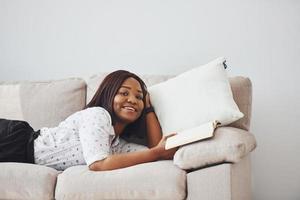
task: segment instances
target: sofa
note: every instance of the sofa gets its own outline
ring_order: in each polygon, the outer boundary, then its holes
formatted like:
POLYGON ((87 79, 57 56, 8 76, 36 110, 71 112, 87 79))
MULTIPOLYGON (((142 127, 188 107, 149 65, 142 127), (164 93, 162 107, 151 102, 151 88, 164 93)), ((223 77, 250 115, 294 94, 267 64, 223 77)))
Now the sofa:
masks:
MULTIPOLYGON (((87 166, 73 166, 61 172, 48 167, 31 164, 17 163, 0 163, 0 199, 37 199, 41 200, 60 199, 74 200, 79 199, 164 199, 177 200, 181 199, 228 200, 251 200, 251 167, 250 163, 251 151, 255 148, 256 144, 253 134, 249 132, 251 115, 252 93, 252 87, 249 78, 237 76, 229 78, 234 100, 245 117, 225 127, 221 127, 219 132, 234 133, 251 136, 251 148, 246 150, 242 143, 238 147, 244 151, 235 159, 220 159, 213 163, 209 163, 198 168, 186 169, 176 165, 172 160, 165 160, 136 165, 131 167, 109 171, 94 172, 89 170, 87 166)), ((61 80, 39 81, 0 82, 0 118, 26 120, 37 130, 42 127, 49 127, 54 126, 71 114, 84 108, 107 73, 102 73, 90 77, 80 78, 69 78, 61 80)), ((167 80, 173 76, 159 75, 140 75, 148 86, 167 80)))

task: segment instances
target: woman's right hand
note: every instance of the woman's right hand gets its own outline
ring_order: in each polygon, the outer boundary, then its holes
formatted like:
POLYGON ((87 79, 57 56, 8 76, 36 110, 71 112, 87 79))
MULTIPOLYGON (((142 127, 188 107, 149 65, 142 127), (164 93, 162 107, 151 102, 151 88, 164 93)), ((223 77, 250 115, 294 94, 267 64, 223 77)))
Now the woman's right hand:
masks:
POLYGON ((156 151, 154 152, 158 155, 158 159, 161 160, 168 160, 173 159, 174 154, 175 154, 178 149, 178 147, 166 150, 165 147, 167 138, 171 137, 177 134, 175 132, 174 134, 166 135, 168 136, 163 136, 159 143, 152 149, 156 151))

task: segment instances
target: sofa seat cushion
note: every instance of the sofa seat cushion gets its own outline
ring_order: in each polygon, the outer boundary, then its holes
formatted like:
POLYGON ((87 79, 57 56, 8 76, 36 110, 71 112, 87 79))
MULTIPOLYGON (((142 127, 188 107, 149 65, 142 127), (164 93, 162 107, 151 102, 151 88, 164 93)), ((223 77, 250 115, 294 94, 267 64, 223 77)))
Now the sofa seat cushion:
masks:
POLYGON ((153 162, 141 164, 126 168, 108 171, 100 171, 98 172, 90 171, 87 166, 77 166, 66 169, 63 173, 59 175, 56 188, 55 197, 57 200, 64 199, 76 200, 79 199, 142 199, 184 199, 186 195, 186 172, 173 165, 172 161, 156 161, 158 162, 153 162))
POLYGON ((54 169, 48 167, 37 165, 32 164, 14 163, 0 163, 0 199, 40 199, 47 200, 54 199, 54 193, 56 181, 57 176, 59 172, 54 169))

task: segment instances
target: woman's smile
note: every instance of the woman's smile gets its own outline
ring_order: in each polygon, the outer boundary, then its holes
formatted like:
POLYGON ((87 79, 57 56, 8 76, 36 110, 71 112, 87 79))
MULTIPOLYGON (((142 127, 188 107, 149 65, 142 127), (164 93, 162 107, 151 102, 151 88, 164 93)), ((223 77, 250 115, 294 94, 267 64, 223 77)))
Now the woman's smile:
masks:
POLYGON ((134 107, 128 106, 124 106, 123 109, 129 112, 137 112, 137 111, 134 107))

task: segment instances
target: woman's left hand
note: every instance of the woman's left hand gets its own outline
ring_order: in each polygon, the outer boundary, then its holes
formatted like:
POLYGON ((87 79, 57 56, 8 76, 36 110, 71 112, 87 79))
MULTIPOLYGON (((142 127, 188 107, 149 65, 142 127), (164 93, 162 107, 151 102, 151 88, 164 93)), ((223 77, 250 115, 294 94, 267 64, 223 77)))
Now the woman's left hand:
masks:
POLYGON ((147 92, 146 97, 146 104, 145 108, 151 107, 150 96, 149 92, 147 92))

